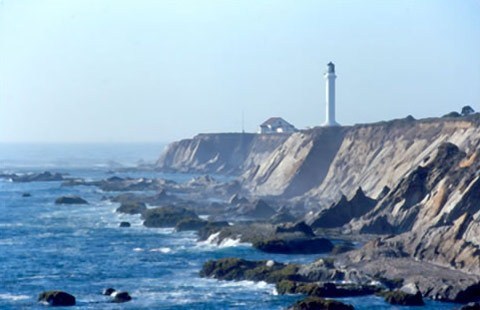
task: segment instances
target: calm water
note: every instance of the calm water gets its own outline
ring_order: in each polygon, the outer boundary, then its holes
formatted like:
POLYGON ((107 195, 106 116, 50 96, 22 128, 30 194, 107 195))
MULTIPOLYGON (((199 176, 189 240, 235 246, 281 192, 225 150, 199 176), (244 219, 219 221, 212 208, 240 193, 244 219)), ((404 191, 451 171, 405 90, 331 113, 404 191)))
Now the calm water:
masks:
MULTIPOLYGON (((0 184, 0 309, 40 309, 45 307, 36 303, 36 296, 44 290, 61 289, 76 295, 78 309, 120 309, 118 305, 108 303, 108 299, 100 294, 103 288, 112 287, 130 292, 134 299, 120 307, 126 309, 282 309, 296 301, 300 296, 280 296, 275 294, 274 286, 265 283, 241 282, 228 282, 199 278, 198 272, 205 261, 225 257, 241 257, 249 259, 273 259, 279 261, 307 262, 316 259, 311 255, 272 255, 259 252, 247 245, 233 243, 229 246, 221 247, 196 242, 196 234, 187 232, 177 233, 170 229, 155 229, 142 227, 140 217, 118 214, 113 211, 119 206, 101 199, 105 193, 94 187, 62 187, 60 182, 12 183, 1 179, 0 184), (53 203, 57 197, 66 194, 78 195, 90 201, 88 205, 72 206, 58 206, 53 203), (118 228, 120 221, 132 222, 131 228, 118 228), (20 197, 25 192, 31 193, 31 198, 20 197)), ((16 149, 10 146, 0 149, 1 170, 18 171, 43 171, 47 165, 51 171, 92 179, 110 178, 108 163, 112 159, 125 166, 139 159, 154 161, 158 154, 154 153, 158 146, 122 145, 95 147, 77 145, 73 146, 23 146, 16 149), (29 158, 40 153, 45 154, 40 158, 29 158), (77 154, 69 159, 69 154, 77 154)), ((345 299, 359 309, 387 309, 392 308, 377 297, 345 299)), ((165 177, 181 182, 190 179, 191 175, 166 175, 150 172, 147 176, 165 177)), ((429 302, 427 309, 453 309, 454 305, 429 302)), ((145 176, 144 172, 116 174, 120 176, 145 176)))

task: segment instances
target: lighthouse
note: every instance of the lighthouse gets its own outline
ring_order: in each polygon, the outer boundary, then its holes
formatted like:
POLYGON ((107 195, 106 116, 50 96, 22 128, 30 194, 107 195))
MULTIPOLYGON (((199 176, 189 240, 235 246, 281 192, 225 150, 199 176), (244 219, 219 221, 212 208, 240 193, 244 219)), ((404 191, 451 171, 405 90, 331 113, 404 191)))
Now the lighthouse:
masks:
POLYGON ((336 77, 335 70, 335 66, 331 61, 327 65, 327 71, 324 76, 326 81, 326 120, 323 126, 340 126, 335 120, 335 81, 336 77))

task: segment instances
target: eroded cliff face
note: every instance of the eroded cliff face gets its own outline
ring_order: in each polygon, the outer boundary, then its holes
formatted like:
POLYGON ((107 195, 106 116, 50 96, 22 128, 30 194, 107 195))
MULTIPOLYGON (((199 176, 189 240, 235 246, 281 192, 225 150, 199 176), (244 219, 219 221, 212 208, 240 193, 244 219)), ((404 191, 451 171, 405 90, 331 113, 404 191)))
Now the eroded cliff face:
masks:
POLYGON ((187 139, 172 143, 167 148, 156 163, 156 167, 161 170, 167 171, 188 172, 196 172, 210 174, 239 174, 254 167, 264 160, 264 158, 275 152, 275 149, 281 145, 290 136, 287 134, 276 134, 262 135, 247 133, 221 133, 219 134, 200 134, 191 139, 187 139))
POLYGON ((277 196, 298 201, 314 201, 312 216, 319 216, 311 220, 321 226, 326 220, 336 216, 335 208, 339 209, 343 203, 331 204, 345 195, 343 205, 348 205, 349 212, 342 212, 341 221, 334 223, 328 220, 329 227, 341 227, 352 233, 387 234, 396 235, 381 242, 382 247, 391 247, 413 258, 443 266, 480 274, 480 115, 476 114, 468 117, 416 120, 409 118, 381 123, 332 128, 316 128, 286 136, 255 135, 249 134, 203 135, 171 145, 159 161, 159 167, 179 170, 212 173, 234 173, 242 175, 244 189, 254 196, 277 196), (355 212, 355 196, 361 186, 365 195, 375 200, 360 212, 355 212))
POLYGON ((292 135, 280 146, 273 153, 269 154, 254 168, 246 171, 243 176, 245 187, 251 191, 254 195, 281 195, 287 197, 292 197, 301 195, 321 184, 327 174, 332 161, 338 152, 340 146, 348 129, 340 127, 330 127, 328 128, 316 128, 306 131, 296 133, 292 135))
POLYGON ((478 135, 478 127, 475 122, 464 120, 454 120, 436 119, 419 121, 405 119, 388 122, 339 128, 318 128, 293 135, 274 153, 268 157, 256 168, 245 172, 245 185, 256 195, 283 195, 288 197, 304 195, 320 202, 325 207, 338 200, 343 195, 352 196, 360 186, 369 197, 377 197, 387 185, 390 188, 394 187, 402 177, 434 153, 440 144, 447 141, 454 143, 467 152, 471 151, 478 135))

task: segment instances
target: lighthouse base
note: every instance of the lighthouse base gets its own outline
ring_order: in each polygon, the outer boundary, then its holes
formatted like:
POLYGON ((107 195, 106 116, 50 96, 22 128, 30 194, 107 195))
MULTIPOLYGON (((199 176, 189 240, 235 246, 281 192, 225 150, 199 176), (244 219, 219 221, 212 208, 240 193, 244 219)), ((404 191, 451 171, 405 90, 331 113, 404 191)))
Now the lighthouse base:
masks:
POLYGON ((334 121, 328 121, 324 123, 320 126, 325 127, 334 127, 341 126, 340 124, 334 121))

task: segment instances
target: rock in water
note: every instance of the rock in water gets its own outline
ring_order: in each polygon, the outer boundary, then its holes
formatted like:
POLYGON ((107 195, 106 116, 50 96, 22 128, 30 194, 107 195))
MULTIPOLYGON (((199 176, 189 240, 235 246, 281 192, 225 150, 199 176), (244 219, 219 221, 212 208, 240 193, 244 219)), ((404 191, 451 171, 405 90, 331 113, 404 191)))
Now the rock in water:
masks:
POLYGON ((187 218, 189 219, 184 219, 177 223, 175 227, 176 232, 177 231, 197 231, 201 229, 206 226, 208 222, 204 220, 196 218, 187 218))
POLYGON ((88 202, 82 198, 78 196, 61 196, 55 200, 55 204, 88 204, 88 202))
POLYGON ((368 285, 353 284, 353 283, 348 284, 320 283, 314 283, 298 282, 287 280, 283 280, 275 284, 278 294, 304 294, 306 295, 324 298, 338 298, 371 295, 379 291, 379 287, 368 285))
POLYGON ((215 222, 207 222, 207 224, 203 227, 198 230, 199 240, 206 240, 213 234, 219 232, 222 228, 230 226, 228 222, 224 221, 217 221, 215 222))
POLYGON ((314 254, 330 252, 333 248, 333 244, 330 240, 323 238, 287 238, 283 239, 277 238, 272 238, 274 239, 261 240, 254 242, 253 245, 256 248, 262 251, 270 253, 289 254, 314 254))
POLYGON ((61 291, 45 291, 38 296, 38 301, 48 303, 48 305, 53 306, 73 306, 76 304, 76 300, 74 296, 68 293, 61 291))
POLYGON ((134 215, 135 214, 143 214, 147 209, 145 203, 141 202, 123 202, 116 210, 116 212, 134 215))
POLYGON ((116 293, 116 290, 112 288, 108 288, 104 290, 103 289, 102 295, 111 296, 115 291, 116 293))
POLYGON ((23 192, 22 197, 31 197, 31 194, 29 193, 24 193, 23 192))
POLYGON ((337 301, 329 299, 329 300, 321 298, 315 297, 308 297, 295 303, 292 307, 288 308, 290 310, 353 310, 354 308, 353 306, 337 301))
POLYGON ((315 235, 311 227, 307 225, 304 221, 294 224, 288 224, 280 225, 276 227, 276 233, 292 233, 299 232, 305 235, 306 236, 311 237, 315 236, 315 235))
POLYGON ((132 298, 129 294, 128 292, 115 292, 110 296, 113 296, 113 298, 112 302, 117 303, 121 303, 130 301, 132 298))
POLYGON ((124 228, 129 227, 131 227, 131 224, 128 222, 122 221, 124 222, 121 222, 119 226, 124 228))
POLYGON ((187 219, 198 219, 198 217, 193 211, 177 206, 165 206, 163 207, 148 209, 143 215, 145 220, 143 225, 147 227, 154 227, 161 228, 174 227, 181 221, 187 219))
POLYGON ((380 294, 385 297, 385 301, 393 305, 414 306, 420 306, 424 305, 424 303, 421 292, 418 291, 416 294, 411 294, 400 290, 396 290, 394 291, 390 291, 380 294))

